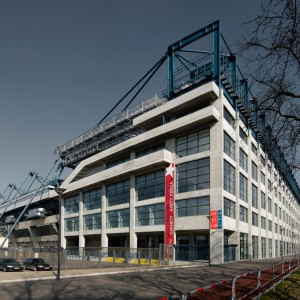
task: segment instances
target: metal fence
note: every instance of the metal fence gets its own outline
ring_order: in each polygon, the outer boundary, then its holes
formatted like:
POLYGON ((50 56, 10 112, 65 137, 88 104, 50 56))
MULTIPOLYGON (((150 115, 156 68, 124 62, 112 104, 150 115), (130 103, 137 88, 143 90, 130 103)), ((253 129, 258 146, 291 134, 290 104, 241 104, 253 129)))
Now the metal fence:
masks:
POLYGON ((214 283, 205 287, 201 287, 192 291, 180 294, 181 295, 172 295, 164 298, 160 298, 160 300, 168 300, 172 299, 177 300, 194 300, 198 299, 207 300, 214 300, 229 299, 233 300, 250 299, 259 299, 262 295, 275 288, 276 285, 281 282, 300 266, 300 257, 296 257, 282 262, 264 269, 257 270, 244 274, 239 275, 229 280, 214 283))
MULTIPOLYGON (((135 266, 157 266, 161 264, 162 259, 160 256, 159 249, 150 248, 144 249, 138 249, 118 247, 113 248, 103 247, 96 248, 88 247, 84 248, 76 247, 70 247, 61 250, 61 269, 83 269, 116 266, 126 266, 130 265, 135 266)), ((57 268, 58 248, 48 247, 50 248, 0 248, 0 257, 6 257, 15 258, 17 261, 22 262, 27 258, 42 258, 52 265, 54 269, 57 268)))

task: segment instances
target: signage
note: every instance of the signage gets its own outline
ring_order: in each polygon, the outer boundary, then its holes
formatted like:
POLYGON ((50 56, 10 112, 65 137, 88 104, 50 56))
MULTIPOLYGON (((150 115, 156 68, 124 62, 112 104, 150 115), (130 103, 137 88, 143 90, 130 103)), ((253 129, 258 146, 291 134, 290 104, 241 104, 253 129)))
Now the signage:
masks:
POLYGON ((174 231, 175 233, 174 226, 175 226, 174 221, 175 212, 174 209, 174 163, 172 163, 166 168, 165 179, 165 245, 168 246, 172 246, 173 248, 174 242, 174 231))
POLYGON ((210 213, 210 229, 222 229, 222 210, 211 210, 210 213))

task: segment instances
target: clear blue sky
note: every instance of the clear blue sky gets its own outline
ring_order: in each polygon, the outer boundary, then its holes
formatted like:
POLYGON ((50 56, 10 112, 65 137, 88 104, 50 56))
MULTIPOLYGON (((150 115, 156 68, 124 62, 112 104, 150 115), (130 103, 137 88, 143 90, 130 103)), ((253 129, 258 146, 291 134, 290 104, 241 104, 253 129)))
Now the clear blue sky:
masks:
MULTIPOLYGON (((45 176, 55 160, 54 149, 74 137, 95 126, 108 111, 151 66, 163 55, 168 45, 218 19, 221 21, 222 31, 229 44, 233 44, 249 33, 249 28, 241 23, 256 16, 259 11, 260 0, 212 0, 208 1, 192 0, 129 0, 125 1, 107 0, 12 0, 8 1, 0 0, 0 95, 1 99, 0 122, 0 194, 10 182, 20 185, 31 170, 37 171, 41 176, 45 176)), ((156 94, 161 95, 161 86, 157 90, 149 89, 145 91, 145 98, 156 94)), ((163 74, 159 76, 166 77, 166 66, 163 74)))

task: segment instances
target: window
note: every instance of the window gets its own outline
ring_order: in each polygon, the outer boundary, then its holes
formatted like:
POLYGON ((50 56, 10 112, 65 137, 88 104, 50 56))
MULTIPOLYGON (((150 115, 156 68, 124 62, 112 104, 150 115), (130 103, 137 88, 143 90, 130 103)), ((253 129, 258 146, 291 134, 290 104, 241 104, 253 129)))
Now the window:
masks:
POLYGON ((224 161, 224 190, 225 190, 233 194, 235 193, 235 168, 225 160, 224 161))
POLYGON ((262 237, 261 240, 261 254, 262 258, 266 258, 266 238, 262 237))
POLYGON ((251 144, 251 150, 256 156, 257 154, 257 148, 252 142, 251 144))
POLYGON ((272 239, 269 238, 268 240, 269 254, 270 259, 272 256, 272 251, 273 253, 272 248, 272 239))
POLYGON ((210 161, 208 157, 204 159, 192 161, 178 165, 176 169, 177 171, 177 193, 181 193, 185 192, 198 190, 205 189, 209 188, 210 184, 210 161))
POLYGON ((268 212, 271 213, 272 213, 272 202, 271 198, 268 198, 268 212))
POLYGON ((239 128, 239 135, 242 140, 247 144, 247 135, 242 128, 239 128))
POLYGON ((258 227, 258 214, 257 214, 253 212, 252 213, 252 225, 258 227))
POLYGON ((130 160, 130 155, 125 155, 127 156, 122 157, 107 163, 106 166, 107 169, 111 168, 115 166, 126 162, 130 160))
POLYGON ((235 202, 232 201, 226 198, 224 198, 224 215, 232 218, 235 218, 235 202))
POLYGON ((240 233, 240 260, 244 260, 248 259, 248 234, 244 233, 240 233))
POLYGON ((228 156, 234 160, 235 158, 235 143, 233 139, 225 132, 224 133, 224 153, 228 155, 228 156))
POLYGON ((101 208, 102 194, 102 190, 100 189, 96 189, 94 190, 88 191, 83 193, 83 206, 84 210, 91 210, 99 208, 101 208))
POLYGON ((136 158, 139 158, 155 152, 156 152, 165 148, 165 144, 163 143, 161 144, 160 144, 141 150, 136 152, 136 158))
POLYGON ((83 217, 83 230, 92 230, 101 229, 101 214, 99 213, 95 214, 85 215, 83 217))
POLYGON ((176 142, 176 152, 179 157, 182 157, 190 155, 209 150, 210 148, 210 133, 209 129, 207 129, 202 131, 185 136, 177 139, 176 142))
POLYGON ((252 184, 252 206, 256 208, 258 208, 258 190, 256 186, 252 184))
POLYGON ((258 177, 257 171, 257 167, 256 164, 252 161, 252 177, 256 182, 258 177))
POLYGON ((139 176, 136 177, 136 196, 138 201, 148 199, 164 196, 165 192, 165 170, 160 170, 158 171, 139 176))
POLYGON ((182 200, 180 200, 176 201, 176 216, 179 217, 193 216, 200 215, 209 215, 210 205, 210 200, 208 196, 203 197, 193 198, 182 200))
POLYGON ((266 229, 266 218, 262 216, 261 217, 261 227, 262 229, 266 229))
POLYGON ((79 231, 79 217, 75 217, 71 218, 66 218, 64 223, 65 223, 64 231, 67 232, 79 231))
POLYGON ((124 163, 125 162, 130 160, 130 155, 125 155, 127 156, 121 157, 119 158, 109 162, 106 165, 106 169, 108 169, 124 163))
POLYGON ((112 228, 129 227, 130 219, 130 210, 128 209, 123 209, 121 210, 108 211, 107 214, 107 228, 112 228))
POLYGON ((257 259, 258 257, 258 237, 256 236, 252 236, 252 241, 253 255, 253 259, 257 259))
POLYGON ((272 221, 270 220, 268 220, 268 230, 271 231, 272 231, 272 221))
POLYGON ((107 206, 111 206, 125 203, 129 203, 130 199, 130 181, 128 180, 124 180, 126 181, 121 181, 113 184, 107 185, 107 206))
POLYGON ((240 206, 240 221, 242 221, 246 223, 248 223, 248 209, 242 206, 240 206))
POLYGON ((262 171, 261 173, 261 182, 264 186, 265 184, 265 175, 262 171))
POLYGON ((224 118, 232 127, 234 126, 234 122, 235 120, 232 116, 227 109, 227 108, 224 107, 224 118))
POLYGON ((282 217, 282 211, 280 207, 279 208, 279 218, 281 221, 282 217))
POLYGON ((248 202, 248 183, 247 178, 240 173, 240 184, 239 188, 240 194, 240 199, 246 202, 248 202))
POLYGON ((275 202, 274 207, 274 211, 276 218, 278 215, 278 206, 275 202))
POLYGON ((163 204, 157 204, 153 205, 150 205, 138 207, 136 209, 136 225, 138 226, 157 225, 164 224, 165 217, 164 219, 165 211, 165 205, 163 204))
POLYGON ((79 211, 79 195, 74 195, 74 196, 66 198, 65 199, 64 204, 65 210, 65 214, 69 214, 78 213, 79 211))
POLYGON ((241 149, 240 148, 239 157, 239 163, 240 167, 246 171, 247 172, 248 170, 247 163, 248 157, 247 159, 247 154, 241 149))
POLYGON ((275 233, 278 233, 278 224, 275 224, 275 233))
POLYGON ((261 208, 266 209, 266 202, 265 195, 262 191, 261 193, 261 208))

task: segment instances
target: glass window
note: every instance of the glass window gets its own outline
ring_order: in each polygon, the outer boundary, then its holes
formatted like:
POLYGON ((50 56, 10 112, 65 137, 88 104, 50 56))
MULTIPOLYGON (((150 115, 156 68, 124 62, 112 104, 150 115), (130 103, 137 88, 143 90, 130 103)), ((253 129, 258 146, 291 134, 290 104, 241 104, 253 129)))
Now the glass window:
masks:
POLYGON ((248 234, 244 233, 240 233, 240 258, 241 260, 245 260, 248 259, 248 234))
POLYGON ((122 209, 120 210, 108 211, 107 214, 107 228, 112 228, 129 227, 130 221, 130 210, 128 209, 122 209))
POLYGON ((264 186, 265 184, 265 175, 262 171, 261 173, 261 182, 264 186))
POLYGON ((176 140, 176 152, 179 157, 182 157, 190 155, 209 150, 210 148, 210 131, 211 130, 207 129, 196 133, 193 133, 189 135, 182 137, 181 137, 176 140))
POLYGON ((261 193, 261 208, 266 209, 266 200, 265 195, 262 191, 261 193))
POLYGON ((234 126, 234 122, 235 120, 233 116, 232 118, 232 116, 227 109, 227 108, 224 107, 224 118, 233 128, 234 126))
POLYGON ((121 181, 113 184, 107 185, 107 206, 111 206, 125 203, 129 203, 130 199, 130 181, 128 180, 124 180, 126 181, 121 181))
POLYGON ((224 198, 224 215, 232 218, 235 218, 235 202, 232 201, 226 198, 224 198))
POLYGON ((136 177, 136 196, 138 201, 148 199, 164 196, 165 192, 165 170, 160 170, 154 172, 139 176, 136 177))
POLYGON ((122 157, 107 163, 106 166, 107 169, 111 168, 115 166, 126 162, 130 160, 130 155, 125 155, 127 156, 122 157))
POLYGON ((271 231, 272 231, 272 221, 270 220, 268 220, 268 230, 271 231))
POLYGON ((266 258, 266 238, 262 237, 261 240, 261 252, 262 258, 266 258))
POLYGON ((239 135, 242 140, 246 143, 247 143, 247 135, 242 128, 239 128, 239 135))
POLYGON ((253 212, 252 213, 252 225, 258 227, 258 214, 257 214, 253 212))
POLYGON ((252 206, 256 208, 258 208, 258 190, 256 186, 252 184, 252 206))
POLYGON ((64 221, 64 231, 67 232, 79 231, 79 217, 74 217, 72 218, 66 218, 64 221))
POLYGON ((100 189, 97 189, 89 191, 83 193, 83 206, 84 210, 91 210, 101 208, 102 194, 102 190, 100 189))
POLYGON ((247 159, 247 155, 240 147, 239 156, 239 163, 240 167, 246 171, 247 172, 248 170, 247 163, 248 157, 247 159))
POLYGON ((164 224, 165 218, 165 207, 164 203, 160 204, 150 205, 138 207, 136 209, 136 225, 138 226, 159 225, 164 224))
POLYGON ((252 241, 253 255, 253 259, 257 259, 258 257, 258 237, 256 236, 252 236, 252 241))
POLYGON ((266 229, 266 218, 262 216, 261 217, 261 227, 262 229, 266 229))
POLYGON ((210 187, 210 162, 209 158, 205 158, 200 160, 192 161, 178 165, 177 165, 176 169, 177 173, 177 193, 181 193, 191 191, 206 189, 210 187))
POLYGON ((272 213, 272 202, 271 198, 268 198, 268 212, 271 213, 272 213))
POLYGON ((176 201, 176 216, 179 217, 193 216, 200 215, 209 215, 210 207, 210 200, 208 196, 203 197, 193 198, 181 200, 176 201))
POLYGON ((257 154, 257 148, 252 142, 251 144, 251 150, 256 156, 257 154))
POLYGON ((99 213, 95 214, 85 215, 83 217, 83 230, 92 230, 101 229, 101 214, 99 213))
POLYGON ((272 187, 271 182, 272 181, 268 180, 268 190, 271 191, 272 187))
POLYGON ((224 153, 228 155, 228 156, 234 160, 235 158, 235 143, 233 139, 225 132, 224 133, 224 153))
POLYGON ((276 218, 278 215, 278 206, 275 202, 274 207, 274 211, 276 218))
POLYGON ((239 188, 240 192, 240 199, 246 202, 248 202, 248 185, 247 178, 240 173, 240 184, 239 188))
POLYGON ((257 167, 255 163, 252 161, 252 177, 256 182, 258 178, 257 170, 257 167))
POLYGON ((78 213, 79 211, 79 195, 75 195, 71 197, 69 197, 64 199, 64 203, 65 213, 66 214, 78 213))
POLYGON ((224 190, 225 190, 233 194, 235 193, 235 168, 225 160, 224 161, 224 190))
POLYGON ((161 144, 160 144, 141 150, 136 152, 136 158, 142 157, 152 153, 156 152, 165 148, 165 144, 163 143, 161 144))
POLYGON ((242 206, 240 206, 240 221, 242 221, 248 223, 248 209, 242 206))

